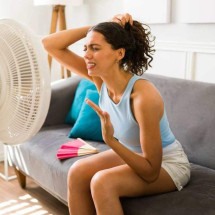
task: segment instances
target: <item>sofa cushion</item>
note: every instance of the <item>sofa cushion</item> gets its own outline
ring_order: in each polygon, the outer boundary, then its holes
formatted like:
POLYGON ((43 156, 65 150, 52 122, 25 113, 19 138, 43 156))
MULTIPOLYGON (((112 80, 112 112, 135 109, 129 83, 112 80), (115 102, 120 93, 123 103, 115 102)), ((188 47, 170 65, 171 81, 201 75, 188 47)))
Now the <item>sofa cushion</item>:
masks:
POLYGON ((50 126, 65 123, 65 119, 71 107, 71 104, 74 98, 76 89, 81 79, 79 76, 72 76, 71 78, 63 79, 53 82, 52 81, 51 88, 52 88, 51 99, 49 110, 45 121, 43 126, 50 126))
MULTIPOLYGON (((76 121, 69 134, 69 137, 74 138, 81 138, 86 140, 103 141, 101 130, 101 126, 100 119, 96 113, 89 105, 84 102, 83 102, 79 115, 76 121)), ((87 98, 94 102, 96 104, 98 104, 99 96, 98 92, 95 90, 87 90, 85 99, 86 98, 87 98)))
MULTIPOLYGON (((18 166, 20 170, 24 172, 36 181, 39 185, 45 189, 57 198, 66 203, 67 195, 67 174, 70 167, 74 162, 87 156, 94 156, 92 155, 86 155, 84 156, 71 158, 63 160, 59 160, 56 155, 58 150, 62 144, 72 140, 68 136, 71 126, 67 124, 55 126, 48 126, 41 129, 39 133, 34 136, 31 140, 24 143, 20 145, 10 147, 10 150, 13 150, 13 154, 17 156, 13 156, 13 162, 18 166)), ((101 152, 110 148, 105 144, 101 144, 101 142, 86 141, 91 145, 99 150, 101 152)))
POLYGON ((193 214, 198 215, 211 215, 215 214, 215 170, 200 166, 199 165, 191 164, 191 179, 188 185, 181 191, 177 191, 163 194, 159 195, 155 195, 146 197, 132 198, 125 198, 121 199, 122 204, 126 215, 159 215, 161 214, 170 215, 174 214, 175 215, 193 214))
POLYGON ((65 122, 72 125, 74 124, 78 117, 83 103, 86 96, 86 93, 88 89, 95 90, 97 90, 96 89, 95 85, 91 82, 85 79, 82 79, 79 83, 76 90, 74 99, 72 103, 71 107, 66 117, 65 122))

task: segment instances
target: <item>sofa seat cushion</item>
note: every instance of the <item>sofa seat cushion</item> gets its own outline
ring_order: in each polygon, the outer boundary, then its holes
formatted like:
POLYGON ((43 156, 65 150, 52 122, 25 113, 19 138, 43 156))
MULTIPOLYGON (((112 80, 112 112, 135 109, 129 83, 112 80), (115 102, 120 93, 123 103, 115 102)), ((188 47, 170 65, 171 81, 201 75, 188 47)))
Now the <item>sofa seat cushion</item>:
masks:
MULTIPOLYGON (((9 147, 15 152, 12 153, 17 155, 13 158, 13 162, 25 173, 35 180, 38 184, 49 192, 57 198, 66 203, 67 195, 67 174, 70 167, 74 162, 87 156, 93 156, 91 155, 87 155, 79 157, 70 158, 65 160, 60 160, 56 157, 57 151, 63 143, 71 141, 71 138, 68 138, 68 134, 71 128, 71 125, 63 124, 65 125, 53 126, 48 126, 41 129, 30 141, 18 146, 9 147)), ((107 150, 109 147, 105 144, 100 142, 86 141, 101 151, 107 150)))
POLYGON ((124 208, 126 212, 125 215, 153 215, 162 215, 160 214, 170 215, 174 214, 175 215, 189 214, 202 215, 215 215, 215 170, 200 166, 199 165, 191 164, 191 179, 189 183, 182 191, 178 191, 164 194, 147 197, 133 198, 125 198, 121 200, 124 208))

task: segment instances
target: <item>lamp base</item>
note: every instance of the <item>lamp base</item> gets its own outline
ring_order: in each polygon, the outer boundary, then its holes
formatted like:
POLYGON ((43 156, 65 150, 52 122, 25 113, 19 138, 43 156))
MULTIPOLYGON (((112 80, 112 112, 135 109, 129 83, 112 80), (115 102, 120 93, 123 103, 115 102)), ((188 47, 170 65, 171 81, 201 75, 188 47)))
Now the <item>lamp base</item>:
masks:
MULTIPOLYGON (((57 29, 57 26, 59 20, 59 30, 61 31, 66 29, 66 25, 65 10, 65 5, 54 5, 52 11, 52 18, 51 23, 50 34, 55 33, 57 29)), ((65 75, 63 66, 61 66, 61 78, 70 77, 71 77, 71 72, 68 70, 66 70, 66 75, 65 75)), ((49 54, 48 58, 49 66, 51 70, 52 58, 49 54)))

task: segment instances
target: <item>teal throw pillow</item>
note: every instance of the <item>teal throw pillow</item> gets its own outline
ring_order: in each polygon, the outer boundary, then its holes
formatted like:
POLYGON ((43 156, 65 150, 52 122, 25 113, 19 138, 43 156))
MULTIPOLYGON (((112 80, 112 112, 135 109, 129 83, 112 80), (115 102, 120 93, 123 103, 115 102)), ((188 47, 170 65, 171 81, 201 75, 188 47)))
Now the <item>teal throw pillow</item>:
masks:
POLYGON ((82 79, 79 83, 76 90, 73 102, 71 106, 70 110, 67 115, 65 121, 66 123, 74 125, 74 124, 77 119, 83 103, 86 96, 86 92, 88 89, 95 90, 96 90, 95 84, 90 81, 86 79, 82 79))
MULTIPOLYGON (((78 117, 76 121, 69 134, 69 137, 72 138, 80 138, 88 140, 99 141, 103 141, 101 129, 101 126, 100 119, 94 110, 87 104, 86 105, 85 100, 82 106, 78 117)), ((99 96, 97 90, 87 90, 85 99, 86 98, 87 98, 94 102, 96 104, 98 104, 99 96)))

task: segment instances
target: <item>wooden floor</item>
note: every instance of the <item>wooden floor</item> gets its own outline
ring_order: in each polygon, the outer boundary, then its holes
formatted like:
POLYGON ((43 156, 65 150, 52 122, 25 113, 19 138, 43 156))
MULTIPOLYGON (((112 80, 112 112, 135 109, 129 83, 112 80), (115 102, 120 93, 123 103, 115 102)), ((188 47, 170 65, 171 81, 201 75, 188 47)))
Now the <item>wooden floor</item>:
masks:
MULTIPOLYGON (((6 181, 0 178, 0 215, 69 215, 67 206, 63 204, 36 184, 29 178, 27 178, 26 189, 22 189, 19 185, 17 179, 9 180, 11 181, 6 181)), ((3 162, 0 162, 0 172, 3 173, 3 162)), ((12 168, 10 168, 10 175, 14 174, 12 168)))

